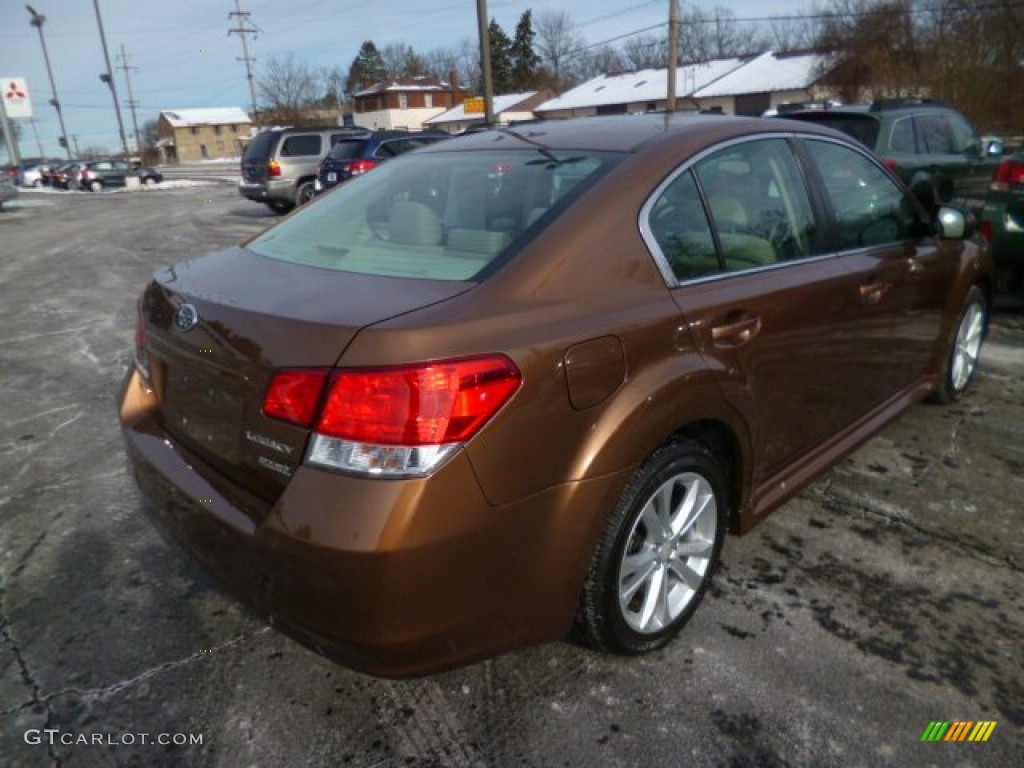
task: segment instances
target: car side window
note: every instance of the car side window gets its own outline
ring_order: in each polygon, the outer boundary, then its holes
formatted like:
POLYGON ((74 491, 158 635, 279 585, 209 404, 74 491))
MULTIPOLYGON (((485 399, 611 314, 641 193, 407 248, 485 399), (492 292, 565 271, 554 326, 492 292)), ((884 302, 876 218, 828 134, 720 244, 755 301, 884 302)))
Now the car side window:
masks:
POLYGON ((317 134, 300 135, 288 136, 283 142, 280 154, 283 157, 310 156, 319 156, 321 149, 321 137, 317 134))
POLYGON ((816 140, 805 140, 805 145, 822 178, 836 220, 841 250, 874 246, 904 240, 911 236, 917 217, 912 204, 902 189, 880 168, 865 156, 850 148, 835 143, 816 140))
POLYGON ((975 154, 980 154, 981 148, 981 142, 970 123, 959 115, 954 114, 950 114, 949 119, 953 137, 955 152, 962 154, 972 153, 975 154))
POLYGON ((917 150, 915 143, 913 118, 906 117, 898 119, 893 123, 890 142, 892 151, 900 153, 915 154, 917 150))
POLYGON ((915 119, 922 142, 928 154, 952 154, 956 153, 952 128, 946 116, 941 114, 918 115, 915 119))
POLYGON ((715 153, 697 163, 696 172, 718 239, 726 269, 732 271, 817 255, 822 252, 815 220, 808 193, 792 150, 785 139, 773 138, 741 143, 715 153))
POLYGON ((676 278, 681 281, 711 275, 722 271, 711 230, 696 183, 691 172, 687 171, 678 175, 669 185, 664 188, 651 207, 648 219, 650 230, 676 278))

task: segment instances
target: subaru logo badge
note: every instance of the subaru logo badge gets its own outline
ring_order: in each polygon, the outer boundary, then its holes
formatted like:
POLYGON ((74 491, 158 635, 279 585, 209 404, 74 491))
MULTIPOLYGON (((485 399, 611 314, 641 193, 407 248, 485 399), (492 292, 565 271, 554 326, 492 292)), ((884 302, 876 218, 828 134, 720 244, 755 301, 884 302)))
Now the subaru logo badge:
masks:
POLYGON ((198 312, 193 305, 187 303, 182 305, 175 311, 174 318, 175 327, 181 331, 188 331, 197 325, 199 320, 198 312))

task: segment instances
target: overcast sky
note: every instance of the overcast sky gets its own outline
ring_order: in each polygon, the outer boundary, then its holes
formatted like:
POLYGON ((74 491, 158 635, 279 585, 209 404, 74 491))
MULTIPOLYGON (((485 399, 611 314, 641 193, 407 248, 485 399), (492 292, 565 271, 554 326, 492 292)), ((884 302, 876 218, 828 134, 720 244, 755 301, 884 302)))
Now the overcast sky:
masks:
MULTIPOLYGON (((236 0, 99 0, 117 90, 122 106, 129 100, 120 48, 125 48, 140 127, 164 109, 250 105, 239 35, 228 35, 236 0)), ((315 67, 338 65, 346 71, 363 40, 373 40, 378 47, 403 41, 422 54, 438 48, 453 48, 476 35, 476 0, 241 0, 251 24, 261 30, 249 48, 257 67, 271 56, 292 53, 315 67)), ((68 133, 77 137, 78 146, 120 150, 120 142, 109 89, 98 78, 105 69, 94 6, 90 0, 28 0, 46 19, 43 30, 68 133)), ((19 76, 27 80, 37 122, 22 121, 21 151, 26 157, 39 154, 62 155, 56 140, 60 133, 55 110, 48 103, 51 93, 37 30, 31 24, 24 0, 0 0, 0 77, 19 76)), ((667 21, 669 0, 487 0, 487 11, 511 37, 522 12, 531 8, 534 16, 551 9, 566 11, 588 44, 611 40, 667 21)), ((799 13, 811 6, 809 0, 683 1, 683 6, 729 7, 739 19, 799 13)), ((131 143, 131 113, 122 107, 125 129, 131 143)))

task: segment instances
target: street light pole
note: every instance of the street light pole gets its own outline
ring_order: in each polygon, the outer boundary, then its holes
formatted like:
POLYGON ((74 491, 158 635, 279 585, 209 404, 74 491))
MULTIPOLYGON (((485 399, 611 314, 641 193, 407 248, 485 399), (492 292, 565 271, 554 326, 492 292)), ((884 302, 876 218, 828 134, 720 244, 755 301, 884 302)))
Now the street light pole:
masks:
POLYGON ((94 4, 106 66, 106 72, 100 75, 100 79, 108 85, 111 91, 115 109, 123 152, 125 158, 129 157, 129 154, 125 132, 111 67, 110 61, 98 0, 94 0, 94 4))
POLYGON ((61 138, 69 161, 72 159, 72 154, 56 88, 43 32, 43 25, 47 18, 40 14, 30 5, 25 5, 32 17, 30 24, 37 28, 39 34, 52 93, 50 103, 56 110, 61 131, 61 138))

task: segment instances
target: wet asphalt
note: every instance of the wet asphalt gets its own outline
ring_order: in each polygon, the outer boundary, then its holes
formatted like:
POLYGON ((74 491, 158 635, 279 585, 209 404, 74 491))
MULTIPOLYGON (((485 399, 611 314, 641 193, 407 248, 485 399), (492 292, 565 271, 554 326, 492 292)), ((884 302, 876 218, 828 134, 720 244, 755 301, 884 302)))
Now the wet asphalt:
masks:
POLYGON ((276 220, 264 207, 242 200, 230 184, 96 195, 27 193, 0 213, 0 705, 0 766, 603 766, 979 766, 1019 766, 1024 749, 1024 300, 1004 297, 997 305, 974 391, 953 407, 918 405, 745 537, 727 539, 722 564, 707 600, 676 642, 651 656, 629 659, 604 656, 565 640, 436 676, 402 683, 364 677, 321 659, 253 618, 153 527, 127 471, 114 409, 114 393, 131 357, 135 297, 155 268, 234 243, 276 220), (985 743, 921 741, 934 721, 996 723, 985 743))

